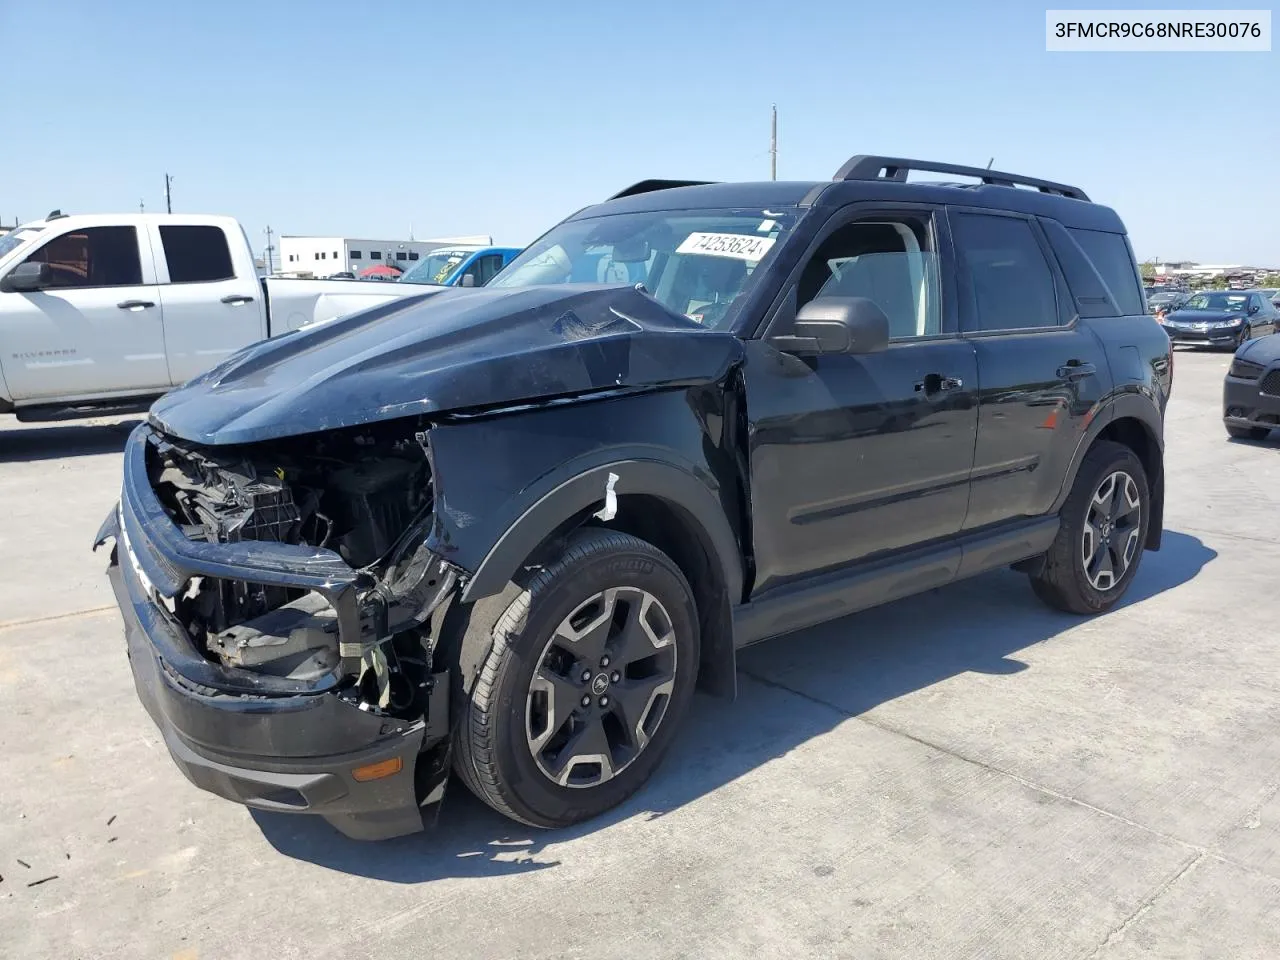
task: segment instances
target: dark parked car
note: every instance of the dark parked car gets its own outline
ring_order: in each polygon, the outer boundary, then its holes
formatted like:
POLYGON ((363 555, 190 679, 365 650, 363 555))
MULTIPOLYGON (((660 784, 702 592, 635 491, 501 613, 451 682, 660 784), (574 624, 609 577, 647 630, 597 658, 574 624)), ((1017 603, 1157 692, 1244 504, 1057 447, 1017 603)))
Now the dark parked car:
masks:
POLYGON ((1206 291, 1195 294, 1180 308, 1166 315, 1161 321, 1173 344, 1237 348, 1251 339, 1275 333, 1280 322, 1280 311, 1258 291, 1206 291))
POLYGON ((1147 302, 1151 312, 1161 311, 1166 313, 1180 308, 1188 298, 1189 294, 1176 290, 1158 290, 1147 297, 1147 302))
POLYGON ((1229 368, 1224 384, 1224 422, 1228 433, 1232 438, 1260 440, 1265 439, 1273 428, 1280 426, 1280 335, 1273 335, 1250 341, 1238 349, 1229 368))
POLYGON ((1111 609, 1130 586, 1144 551, 1160 547, 1164 498, 1163 415, 1173 380, 1169 340, 1145 310, 1138 271, 1120 218, 1075 187, 989 170, 894 158, 855 156, 829 182, 699 183, 645 180, 553 227, 486 287, 397 301, 249 347, 159 401, 126 444, 122 497, 96 538, 114 541, 109 573, 123 615, 135 685, 180 769, 199 786, 252 807, 319 814, 353 837, 387 837, 419 829, 454 771, 491 807, 527 824, 549 827, 585 820, 621 802, 647 780, 675 738, 695 687, 733 694, 736 648, 1012 564, 1049 606, 1083 615, 1111 609), (976 184, 907 183, 913 170, 975 178, 976 184))

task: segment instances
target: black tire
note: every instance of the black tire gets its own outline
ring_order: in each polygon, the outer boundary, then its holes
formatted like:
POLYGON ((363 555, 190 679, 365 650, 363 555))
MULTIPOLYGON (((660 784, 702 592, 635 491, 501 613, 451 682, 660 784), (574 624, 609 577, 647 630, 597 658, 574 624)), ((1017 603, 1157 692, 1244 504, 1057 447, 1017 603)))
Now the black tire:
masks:
POLYGON ((1237 439, 1247 439, 1255 441, 1261 441, 1266 439, 1270 433, 1270 428, 1262 427, 1247 427, 1229 424, 1225 424, 1226 430, 1230 437, 1237 439))
POLYGON ((693 694, 699 658, 699 622, 691 588, 678 566, 655 546, 627 534, 588 527, 573 534, 558 557, 535 570, 521 588, 483 602, 509 605, 494 619, 494 610, 470 612, 471 622, 493 622, 488 653, 479 658, 477 675, 468 695, 461 696, 455 727, 454 767, 460 777, 481 800, 508 817, 535 827, 561 827, 590 819, 623 802, 646 782, 669 748, 693 694), (656 598, 664 609, 674 636, 673 685, 655 729, 630 761, 604 782, 588 786, 564 786, 552 780, 538 764, 526 728, 526 711, 531 685, 557 627, 587 600, 610 588, 636 588, 656 598))
POLYGON ((1049 606, 1062 611, 1080 614, 1093 614, 1107 611, 1123 596, 1138 569, 1146 539, 1150 516, 1149 483, 1141 461, 1130 448, 1112 441, 1098 441, 1087 453, 1078 472, 1072 489, 1060 513, 1060 527, 1052 547, 1045 553, 1043 569, 1031 576, 1031 585, 1036 595, 1049 606), (1116 473, 1127 474, 1133 481, 1139 503, 1137 527, 1138 537, 1136 549, 1119 577, 1102 590, 1091 579, 1085 567, 1085 530, 1098 488, 1116 473))

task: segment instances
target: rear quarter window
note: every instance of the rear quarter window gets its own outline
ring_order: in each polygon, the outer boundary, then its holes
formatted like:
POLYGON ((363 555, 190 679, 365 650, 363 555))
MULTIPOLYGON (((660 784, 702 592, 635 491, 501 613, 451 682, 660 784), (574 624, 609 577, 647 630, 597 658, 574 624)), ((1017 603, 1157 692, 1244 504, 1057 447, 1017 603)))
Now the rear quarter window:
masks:
POLYGON ((1147 313, 1141 288, 1128 243, 1122 234, 1068 227, 1068 231, 1091 261, 1099 275, 1106 284, 1122 316, 1147 313))

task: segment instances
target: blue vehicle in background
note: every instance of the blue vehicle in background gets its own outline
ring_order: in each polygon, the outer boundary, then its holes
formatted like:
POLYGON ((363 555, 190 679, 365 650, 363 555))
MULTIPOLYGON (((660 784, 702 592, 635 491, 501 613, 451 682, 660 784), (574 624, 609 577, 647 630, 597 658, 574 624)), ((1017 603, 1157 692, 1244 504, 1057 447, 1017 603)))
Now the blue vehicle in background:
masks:
POLYGON ((477 287, 486 285, 496 274, 521 252, 521 248, 485 246, 455 246, 433 250, 400 276, 398 282, 450 286, 477 287))

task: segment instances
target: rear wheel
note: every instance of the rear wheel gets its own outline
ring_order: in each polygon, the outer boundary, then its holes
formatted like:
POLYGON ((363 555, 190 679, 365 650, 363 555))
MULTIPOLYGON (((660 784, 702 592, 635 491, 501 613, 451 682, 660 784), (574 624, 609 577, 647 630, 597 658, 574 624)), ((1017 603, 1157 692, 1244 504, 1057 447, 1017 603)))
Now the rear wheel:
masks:
POLYGON ((1229 424, 1225 424, 1226 430, 1230 437, 1237 439, 1247 439, 1257 441, 1265 440, 1270 435, 1270 428, 1262 427, 1248 427, 1229 424))
POLYGON ((1031 578, 1033 590, 1047 605, 1069 612, 1085 614, 1102 612, 1113 606, 1124 594, 1136 573, 1143 552, 1149 520, 1149 488, 1143 464, 1129 447, 1110 441, 1100 441, 1087 453, 1062 511, 1059 532, 1045 559, 1043 569, 1031 578))
POLYGON ((623 533, 588 529, 575 534, 559 559, 542 567, 497 619, 492 631, 492 644, 462 710, 456 736, 456 769, 474 793, 501 813, 536 827, 564 826, 593 817, 625 800, 647 780, 670 745, 694 690, 699 654, 698 620, 690 586, 674 561, 650 544, 623 533))

